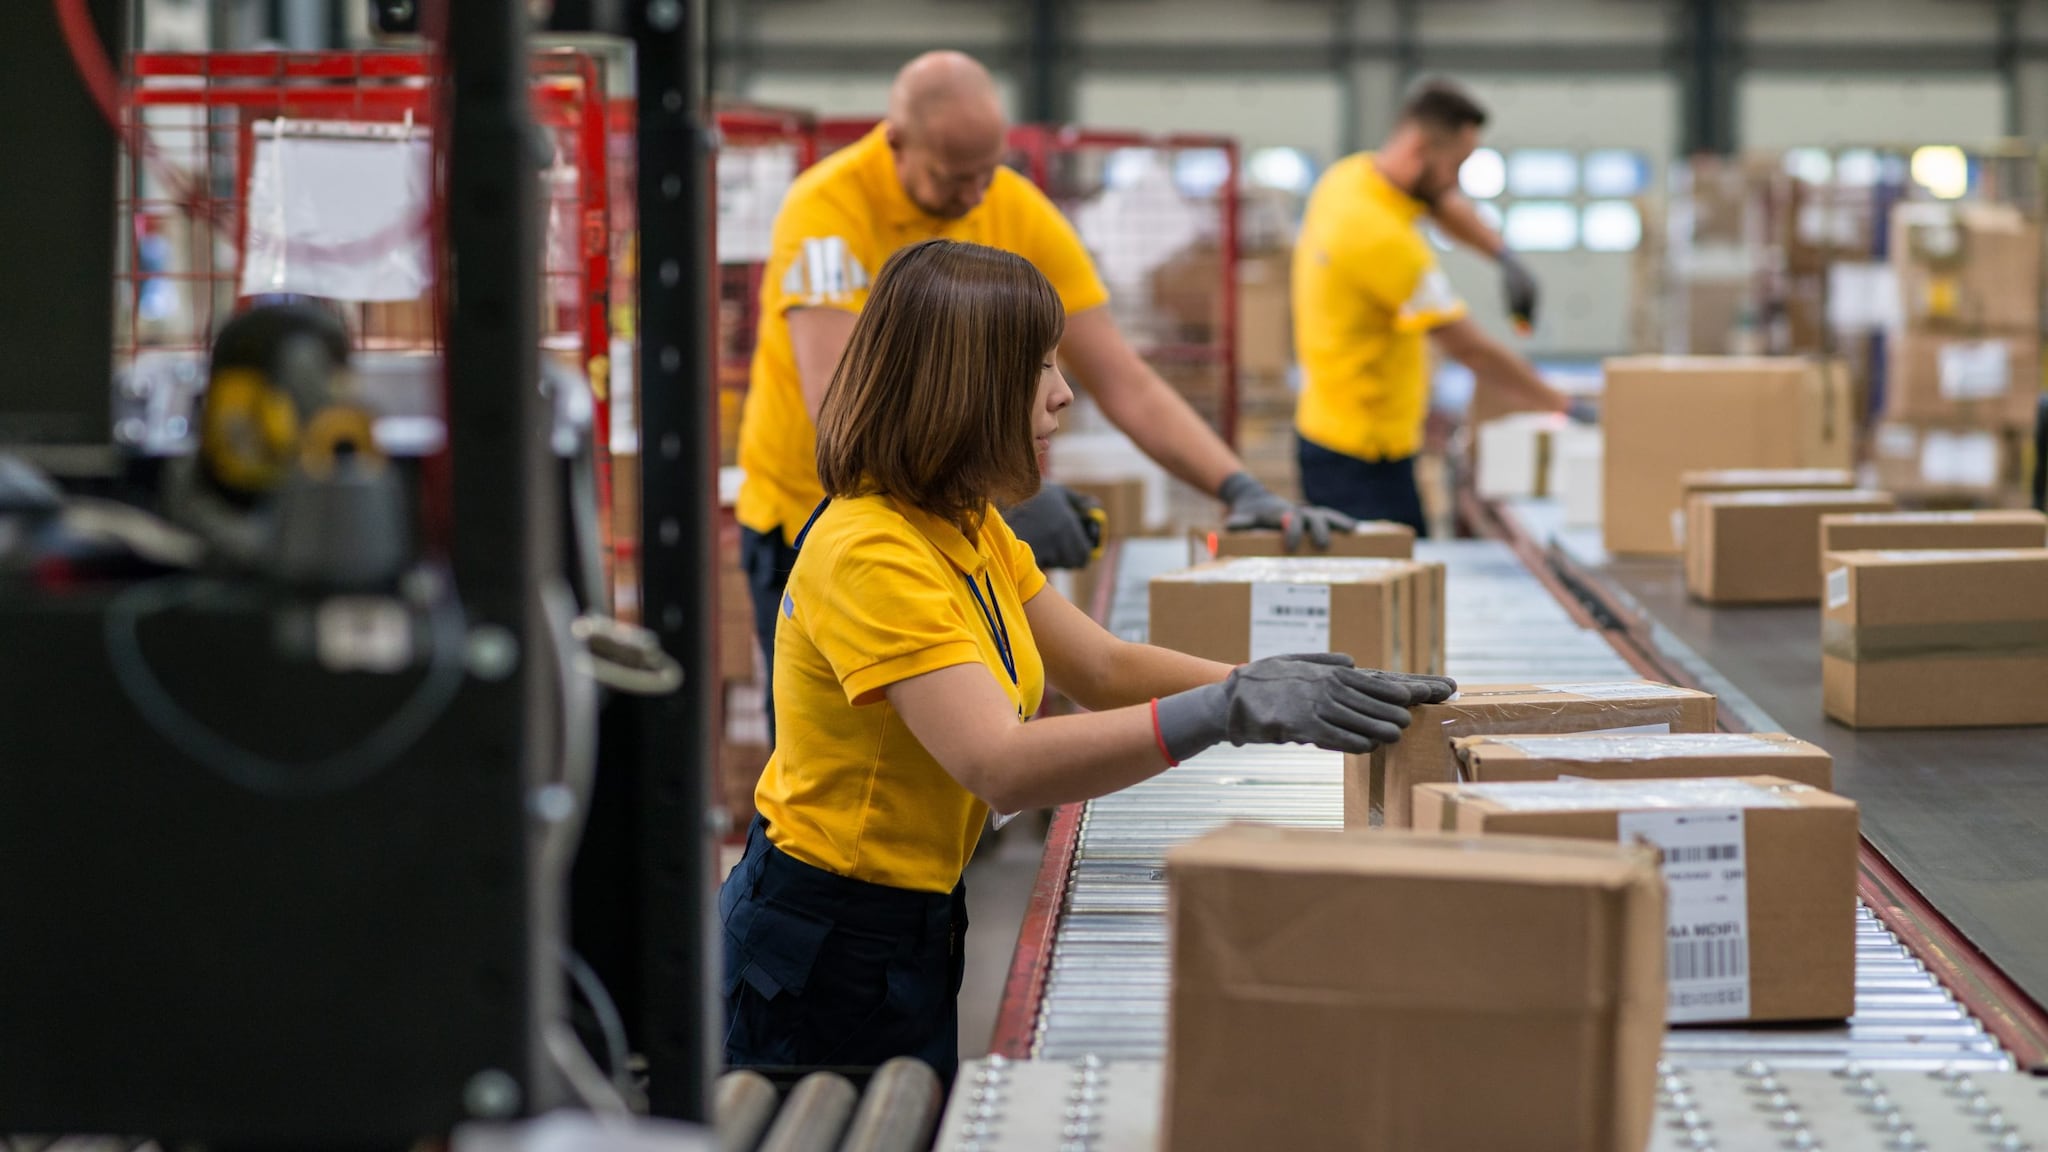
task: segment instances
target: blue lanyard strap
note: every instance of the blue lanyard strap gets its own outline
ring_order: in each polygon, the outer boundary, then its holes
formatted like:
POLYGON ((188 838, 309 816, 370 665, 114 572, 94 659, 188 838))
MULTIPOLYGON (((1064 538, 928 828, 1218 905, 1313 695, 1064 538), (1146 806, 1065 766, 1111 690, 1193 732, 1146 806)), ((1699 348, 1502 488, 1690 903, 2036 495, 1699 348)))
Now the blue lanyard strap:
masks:
POLYGON ((963 574, 994 640, 1001 660, 1014 687, 1019 684, 1018 675, 1009 636, 991 581, 988 584, 988 597, 984 599, 981 588, 970 575, 963 574))

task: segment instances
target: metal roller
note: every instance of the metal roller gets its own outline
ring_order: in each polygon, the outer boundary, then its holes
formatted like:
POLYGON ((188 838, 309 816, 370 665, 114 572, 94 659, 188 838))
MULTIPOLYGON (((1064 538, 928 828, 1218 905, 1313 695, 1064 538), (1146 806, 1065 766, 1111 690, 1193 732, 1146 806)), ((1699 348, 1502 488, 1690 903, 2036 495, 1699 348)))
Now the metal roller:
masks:
POLYGON ((754 1152, 774 1117, 779 1103, 779 1092, 766 1077, 750 1070, 735 1070, 722 1075, 715 1084, 714 1127, 719 1147, 727 1152, 754 1152))
POLYGON ((834 1073, 816 1072, 804 1078, 791 1090, 784 1106, 756 1152, 834 1152, 858 1101, 858 1092, 847 1079, 834 1073))
POLYGON ((872 1079, 845 1137, 839 1146, 839 1152, 920 1152, 929 1147, 942 1103, 941 1084, 935 1072, 921 1061, 908 1057, 894 1059, 881 1066, 872 1079))

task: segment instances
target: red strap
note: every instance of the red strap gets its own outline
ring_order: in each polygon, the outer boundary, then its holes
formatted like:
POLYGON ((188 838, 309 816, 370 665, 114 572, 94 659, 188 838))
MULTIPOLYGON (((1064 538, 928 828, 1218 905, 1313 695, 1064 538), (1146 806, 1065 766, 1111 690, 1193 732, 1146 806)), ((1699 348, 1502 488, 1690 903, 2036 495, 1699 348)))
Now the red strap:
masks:
POLYGON ((1150 712, 1153 730, 1157 746, 1169 768, 1178 767, 1180 763, 1173 756, 1165 742, 1158 715, 1158 698, 1153 698, 1150 702, 1150 712))

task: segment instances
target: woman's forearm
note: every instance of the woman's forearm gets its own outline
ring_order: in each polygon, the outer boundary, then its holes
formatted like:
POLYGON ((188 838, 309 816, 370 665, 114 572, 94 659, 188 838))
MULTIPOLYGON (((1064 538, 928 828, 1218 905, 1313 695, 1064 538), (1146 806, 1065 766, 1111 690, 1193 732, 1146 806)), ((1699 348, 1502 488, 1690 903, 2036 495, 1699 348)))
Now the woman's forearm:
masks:
POLYGON ((1122 642, 1112 654, 1109 673, 1101 687, 1099 703, 1083 702, 1086 706, 1100 710, 1143 704, 1150 700, 1223 680, 1230 673, 1232 666, 1152 645, 1122 642))
POLYGON ((1159 774, 1169 766, 1155 733, 1149 703, 1077 715, 1048 717, 1012 727, 975 759, 969 788, 998 811, 1013 812, 1083 801, 1118 791, 1159 774))

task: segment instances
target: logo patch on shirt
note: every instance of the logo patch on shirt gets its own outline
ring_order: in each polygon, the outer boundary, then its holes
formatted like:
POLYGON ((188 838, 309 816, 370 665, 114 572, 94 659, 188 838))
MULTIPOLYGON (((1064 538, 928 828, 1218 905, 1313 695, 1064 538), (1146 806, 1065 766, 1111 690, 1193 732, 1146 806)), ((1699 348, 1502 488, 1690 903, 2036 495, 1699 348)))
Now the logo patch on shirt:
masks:
POLYGON ((842 302, 869 286, 869 274, 852 253, 845 239, 837 235, 803 240, 801 253, 792 261, 783 279, 782 288, 784 295, 811 303, 842 302))
POLYGON ((794 604, 793 599, 786 591, 781 604, 783 615, 787 618, 793 618, 794 612, 794 604))

